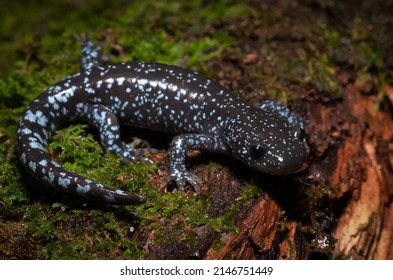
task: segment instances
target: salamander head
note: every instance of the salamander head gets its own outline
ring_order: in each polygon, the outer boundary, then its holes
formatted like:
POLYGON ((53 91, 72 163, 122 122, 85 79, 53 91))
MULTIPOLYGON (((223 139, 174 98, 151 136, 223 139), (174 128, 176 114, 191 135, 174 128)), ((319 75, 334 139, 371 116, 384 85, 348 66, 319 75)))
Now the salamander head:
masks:
POLYGON ((294 173, 303 169, 307 158, 307 150, 304 135, 304 130, 301 125, 288 122, 286 119, 273 112, 264 111, 256 109, 251 111, 242 112, 227 123, 226 130, 226 142, 230 149, 234 157, 239 159, 252 168, 262 172, 278 175, 285 175, 294 173))

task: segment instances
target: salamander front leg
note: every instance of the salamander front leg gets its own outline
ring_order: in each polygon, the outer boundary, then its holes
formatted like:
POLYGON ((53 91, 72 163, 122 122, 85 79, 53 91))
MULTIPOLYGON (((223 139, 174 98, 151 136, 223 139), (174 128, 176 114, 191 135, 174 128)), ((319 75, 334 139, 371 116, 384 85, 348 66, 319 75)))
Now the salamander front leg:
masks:
POLYGON ((162 182, 161 186, 162 188, 166 187, 168 183, 172 181, 176 183, 180 190, 184 191, 186 183, 190 184, 198 194, 201 193, 200 185, 201 181, 198 177, 187 170, 185 164, 186 151, 193 149, 198 149, 214 151, 219 151, 217 143, 217 140, 210 136, 201 134, 183 134, 181 135, 177 135, 172 141, 170 152, 170 173, 168 177, 162 182))

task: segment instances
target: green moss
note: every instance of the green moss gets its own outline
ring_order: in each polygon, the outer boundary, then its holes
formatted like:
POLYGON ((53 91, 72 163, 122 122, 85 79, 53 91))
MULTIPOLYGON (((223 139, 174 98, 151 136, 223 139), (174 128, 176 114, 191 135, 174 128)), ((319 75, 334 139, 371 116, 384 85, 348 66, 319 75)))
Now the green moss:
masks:
POLYGON ((209 172, 212 173, 217 170, 218 166, 217 165, 215 162, 209 162, 208 167, 209 172))
POLYGON ((252 183, 249 183, 245 185, 242 191, 242 199, 243 203, 246 202, 246 203, 251 201, 260 196, 261 192, 260 187, 252 183))
MULTIPOLYGON (((242 192, 241 199, 234 201, 225 214, 219 217, 209 220, 208 225, 217 233, 231 232, 234 233, 238 232, 238 229, 236 225, 236 221, 235 216, 240 210, 240 209, 245 207, 255 199, 261 195, 260 189, 256 185, 252 184, 246 184, 243 188, 242 192)), ((221 242, 217 240, 213 243, 216 248, 221 242)))
POLYGON ((50 241, 56 238, 56 237, 53 231, 54 229, 54 225, 56 222, 56 216, 51 216, 52 214, 50 213, 48 208, 44 206, 40 206, 39 204, 35 204, 28 208, 24 216, 26 223, 28 231, 32 234, 32 236, 45 242, 50 241))
MULTIPOLYGON (((199 226, 209 223, 208 216, 206 212, 209 206, 209 199, 199 199, 195 193, 188 197, 182 192, 161 194, 155 191, 147 194, 148 202, 135 208, 135 213, 140 219, 141 226, 146 226, 155 230, 155 242, 160 245, 160 236, 166 238, 165 232, 168 230, 168 223, 171 227, 169 230, 180 229, 189 231, 199 226)), ((172 236, 173 238, 177 239, 180 237, 172 236)))
MULTIPOLYGON (((29 199, 25 191, 21 185, 21 173, 15 164, 18 162, 17 158, 13 132, 9 132, 1 128, 0 129, 0 160, 1 164, 0 179, 0 220, 2 213, 6 212, 5 209, 13 206, 28 203, 29 199)), ((11 116, 16 113, 10 113, 7 115, 0 115, 1 122, 5 119, 11 118, 11 116)), ((9 110, 3 110, 4 113, 9 110)))
MULTIPOLYGON (((250 12, 249 6, 239 3, 229 5, 226 1, 217 1, 206 4, 202 1, 177 2, 171 1, 137 1, 133 4, 126 5, 124 11, 111 26, 113 32, 121 46, 126 50, 124 57, 116 58, 112 61, 154 61, 171 64, 191 65, 194 69, 206 71, 205 62, 220 55, 224 49, 234 45, 234 39, 225 31, 210 32, 207 26, 210 22, 241 16, 250 12), (186 36, 183 31, 194 27, 196 33, 193 37, 186 36), (198 13, 188 13, 197 9, 198 13), (178 16, 185 14, 189 16, 178 16)), ((111 51, 108 46, 104 49, 107 53, 111 51)))
POLYGON ((52 138, 52 141, 49 146, 54 158, 66 168, 72 171, 107 185, 133 192, 141 193, 142 196, 149 192, 149 174, 156 171, 156 166, 154 165, 139 163, 126 163, 120 158, 112 154, 104 152, 98 141, 92 135, 85 130, 89 127, 83 124, 77 124, 68 127, 62 130, 58 130, 52 138))
POLYGON ((57 243, 49 243, 44 247, 39 250, 38 255, 40 259, 64 260, 76 260, 91 259, 92 255, 87 252, 86 245, 80 242, 59 242, 57 243))
POLYGON ((146 254, 142 252, 138 249, 138 243, 128 238, 126 233, 128 225, 117 218, 115 212, 104 212, 97 210, 83 211, 70 209, 66 206, 59 203, 54 203, 50 208, 43 206, 36 205, 29 208, 24 218, 26 223, 28 232, 33 238, 32 240, 38 248, 38 256, 43 259, 96 259, 104 258, 108 259, 119 258, 130 258, 137 259, 144 258, 146 254), (79 222, 78 217, 83 217, 79 222))
MULTIPOLYGON (((331 61, 331 58, 325 50, 321 50, 310 42, 311 47, 308 49, 303 46, 295 48, 296 55, 292 57, 285 64, 286 72, 293 77, 297 76, 296 80, 306 85, 310 85, 318 91, 334 94, 338 91, 339 87, 338 81, 337 81, 334 62, 331 61)), ((336 35, 329 36, 325 39, 327 44, 336 45, 335 36, 339 36, 335 32, 331 32, 336 35)))

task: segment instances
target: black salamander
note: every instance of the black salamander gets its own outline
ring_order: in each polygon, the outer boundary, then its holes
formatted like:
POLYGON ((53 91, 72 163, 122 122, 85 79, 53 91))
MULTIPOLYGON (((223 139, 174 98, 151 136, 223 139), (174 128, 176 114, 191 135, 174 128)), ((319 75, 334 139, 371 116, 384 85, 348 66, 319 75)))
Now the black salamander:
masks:
POLYGON ((307 157, 303 122, 285 106, 270 100, 265 101, 257 108, 252 107, 216 83, 194 72, 177 67, 158 63, 140 62, 101 65, 99 50, 87 39, 83 44, 82 71, 66 78, 52 86, 32 101, 20 118, 17 131, 18 150, 20 159, 25 168, 39 180, 49 186, 59 190, 115 204, 142 204, 145 199, 125 191, 114 189, 93 181, 67 170, 48 156, 48 142, 53 132, 62 124, 71 120, 78 120, 86 122, 99 130, 101 143, 106 150, 120 156, 125 160, 131 162, 137 161, 152 162, 143 155, 155 151, 148 149, 136 149, 120 140, 120 125, 125 125, 170 132, 176 135, 173 139, 170 150, 170 175, 162 182, 163 187, 173 180, 182 191, 187 182, 198 192, 200 180, 186 169, 185 162, 186 150, 199 149, 219 153, 231 154, 252 168, 270 174, 291 174, 303 168, 307 157))

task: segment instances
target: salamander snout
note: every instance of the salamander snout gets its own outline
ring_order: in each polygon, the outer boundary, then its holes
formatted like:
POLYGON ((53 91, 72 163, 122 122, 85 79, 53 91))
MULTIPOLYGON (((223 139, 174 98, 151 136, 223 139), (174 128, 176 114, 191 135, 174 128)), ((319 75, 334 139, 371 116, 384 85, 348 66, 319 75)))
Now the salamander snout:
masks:
POLYGON ((251 167, 257 170, 271 174, 284 175, 295 173, 304 169, 308 154, 306 144, 302 141, 296 141, 286 140, 285 143, 274 142, 267 144, 263 141, 257 144, 250 145, 248 153, 246 152, 247 148, 242 149, 242 155, 238 158, 251 167))
POLYGON ((269 123, 264 115, 256 114, 252 119, 250 115, 238 118, 227 127, 227 133, 226 141, 231 150, 233 156, 237 158, 252 168, 262 172, 278 175, 286 175, 298 172, 305 168, 308 154, 307 146, 304 139, 305 135, 304 129, 300 126, 291 124, 281 118, 271 119, 269 123))

